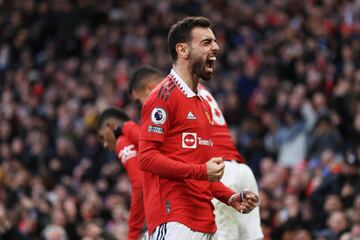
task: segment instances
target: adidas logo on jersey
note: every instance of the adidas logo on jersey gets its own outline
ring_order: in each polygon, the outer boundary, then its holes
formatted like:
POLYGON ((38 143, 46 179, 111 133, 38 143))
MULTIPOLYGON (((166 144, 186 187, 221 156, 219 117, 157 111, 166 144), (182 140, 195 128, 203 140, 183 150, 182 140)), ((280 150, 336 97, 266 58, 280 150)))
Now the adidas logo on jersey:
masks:
POLYGON ((187 114, 187 119, 191 120, 195 120, 196 118, 191 111, 187 114))

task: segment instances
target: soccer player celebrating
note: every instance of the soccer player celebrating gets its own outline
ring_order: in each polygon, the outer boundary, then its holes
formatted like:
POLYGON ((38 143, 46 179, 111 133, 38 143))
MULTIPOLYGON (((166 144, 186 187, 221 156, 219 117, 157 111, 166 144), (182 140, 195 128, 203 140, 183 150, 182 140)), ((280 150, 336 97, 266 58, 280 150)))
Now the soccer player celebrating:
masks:
POLYGON ((140 168, 145 171, 144 176, 144 196, 146 217, 150 239, 213 239, 216 228, 211 199, 214 197, 242 212, 248 212, 255 208, 258 200, 257 195, 249 191, 245 194, 236 194, 218 181, 222 177, 224 169, 224 163, 220 155, 214 158, 212 132, 213 122, 210 105, 199 95, 198 83, 200 79, 209 80, 213 71, 213 66, 219 47, 213 34, 209 20, 202 17, 188 17, 172 26, 168 36, 168 45, 173 62, 173 68, 168 76, 153 90, 145 101, 142 111, 142 120, 139 141, 139 156, 140 168))
MULTIPOLYGON (((213 96, 206 88, 199 84, 199 93, 201 97, 207 101, 210 105, 213 119, 212 136, 214 144, 214 155, 224 157, 225 169, 223 178, 221 180, 225 185, 238 192, 241 192, 247 189, 258 194, 258 189, 255 177, 250 168, 245 164, 245 160, 242 156, 236 149, 234 145, 225 120, 223 116, 222 112, 213 96)), ((262 239, 263 235, 260 223, 260 214, 258 206, 248 214, 240 214, 232 208, 215 199, 213 201, 215 208, 215 216, 217 227, 218 228, 216 234, 217 240, 233 240, 237 239, 244 240, 262 239)), ((130 80, 129 87, 129 91, 133 99, 143 104, 145 100, 150 93, 164 78, 162 73, 158 70, 149 66, 142 66, 135 71, 130 80)), ((131 134, 135 140, 138 129, 126 121, 126 134, 131 134)), ((193 118, 190 114, 189 118, 193 118)))
POLYGON ((131 142, 125 134, 121 134, 123 125, 125 126, 124 122, 127 121, 126 126, 130 132, 133 125, 129 120, 127 115, 119 109, 115 108, 108 108, 99 115, 97 125, 97 131, 100 139, 103 143, 104 147, 115 152, 117 156, 126 170, 132 187, 130 213, 128 225, 128 240, 138 240, 140 237, 142 229, 144 225, 145 219, 143 200, 143 195, 142 174, 139 165, 137 154, 137 146, 131 142))

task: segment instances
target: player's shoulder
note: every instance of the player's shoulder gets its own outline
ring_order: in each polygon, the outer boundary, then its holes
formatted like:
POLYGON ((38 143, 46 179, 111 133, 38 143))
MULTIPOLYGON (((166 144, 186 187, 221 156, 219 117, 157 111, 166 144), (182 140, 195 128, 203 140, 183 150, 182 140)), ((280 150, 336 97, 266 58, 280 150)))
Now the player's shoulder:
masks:
POLYGON ((121 135, 117 140, 116 142, 118 147, 120 147, 120 148, 124 146, 132 144, 132 143, 127 136, 123 135, 121 135))
POLYGON ((132 143, 125 135, 121 135, 116 141, 116 151, 115 149, 116 154, 120 154, 118 153, 125 147, 132 144, 132 143))
POLYGON ((165 79, 159 83, 150 94, 143 105, 148 104, 151 102, 168 102, 171 97, 175 95, 176 95, 176 85, 172 79, 168 76, 165 79))

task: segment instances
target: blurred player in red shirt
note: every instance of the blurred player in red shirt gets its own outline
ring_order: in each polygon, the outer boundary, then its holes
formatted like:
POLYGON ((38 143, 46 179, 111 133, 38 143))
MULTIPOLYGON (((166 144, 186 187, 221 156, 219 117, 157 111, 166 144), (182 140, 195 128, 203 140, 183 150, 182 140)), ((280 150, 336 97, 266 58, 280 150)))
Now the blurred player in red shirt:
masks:
POLYGON ((170 73, 150 94, 143 105, 141 129, 139 140, 139 156, 140 166, 144 171, 144 195, 146 216, 150 235, 150 239, 213 239, 213 234, 216 229, 211 200, 214 196, 223 202, 232 206, 239 211, 250 212, 256 205, 258 197, 250 191, 242 197, 218 182, 223 173, 224 165, 222 158, 214 157, 212 134, 213 121, 210 106, 199 94, 198 83, 200 78, 210 80, 216 55, 219 49, 209 21, 205 18, 199 17, 190 17, 178 22, 172 27, 168 36, 169 50, 174 61, 173 68, 170 73))
MULTIPOLYGON (((105 148, 115 152, 119 160, 126 170, 131 184, 131 200, 130 213, 128 225, 128 240, 138 240, 141 236, 145 221, 144 207, 143 202, 143 194, 142 173, 139 167, 137 150, 137 146, 131 142, 127 136, 121 135, 122 131, 121 129, 122 123, 129 120, 127 115, 119 109, 115 108, 108 108, 99 115, 97 125, 97 129, 99 137, 105 148)), ((131 122, 126 125, 131 126, 131 122)))

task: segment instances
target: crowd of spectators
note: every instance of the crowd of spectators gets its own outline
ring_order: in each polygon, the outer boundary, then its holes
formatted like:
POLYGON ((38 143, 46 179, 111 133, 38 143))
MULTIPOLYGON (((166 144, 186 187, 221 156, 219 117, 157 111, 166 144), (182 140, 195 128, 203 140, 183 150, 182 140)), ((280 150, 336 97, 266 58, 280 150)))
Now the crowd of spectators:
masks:
POLYGON ((221 51, 216 64, 216 72, 208 86, 216 97, 230 126, 236 145, 248 162, 257 177, 260 189, 262 223, 266 239, 326 239, 360 239, 360 0, 166 0, 25 0, 0 0, 0 239, 37 240, 126 239, 130 187, 126 175, 114 155, 104 150, 97 140, 94 128, 97 114, 109 105, 124 108, 134 121, 139 121, 139 106, 131 101, 126 90, 129 76, 134 69, 144 63, 168 72, 172 62, 167 52, 166 38, 169 27, 178 20, 187 15, 204 15, 212 21, 221 51))

